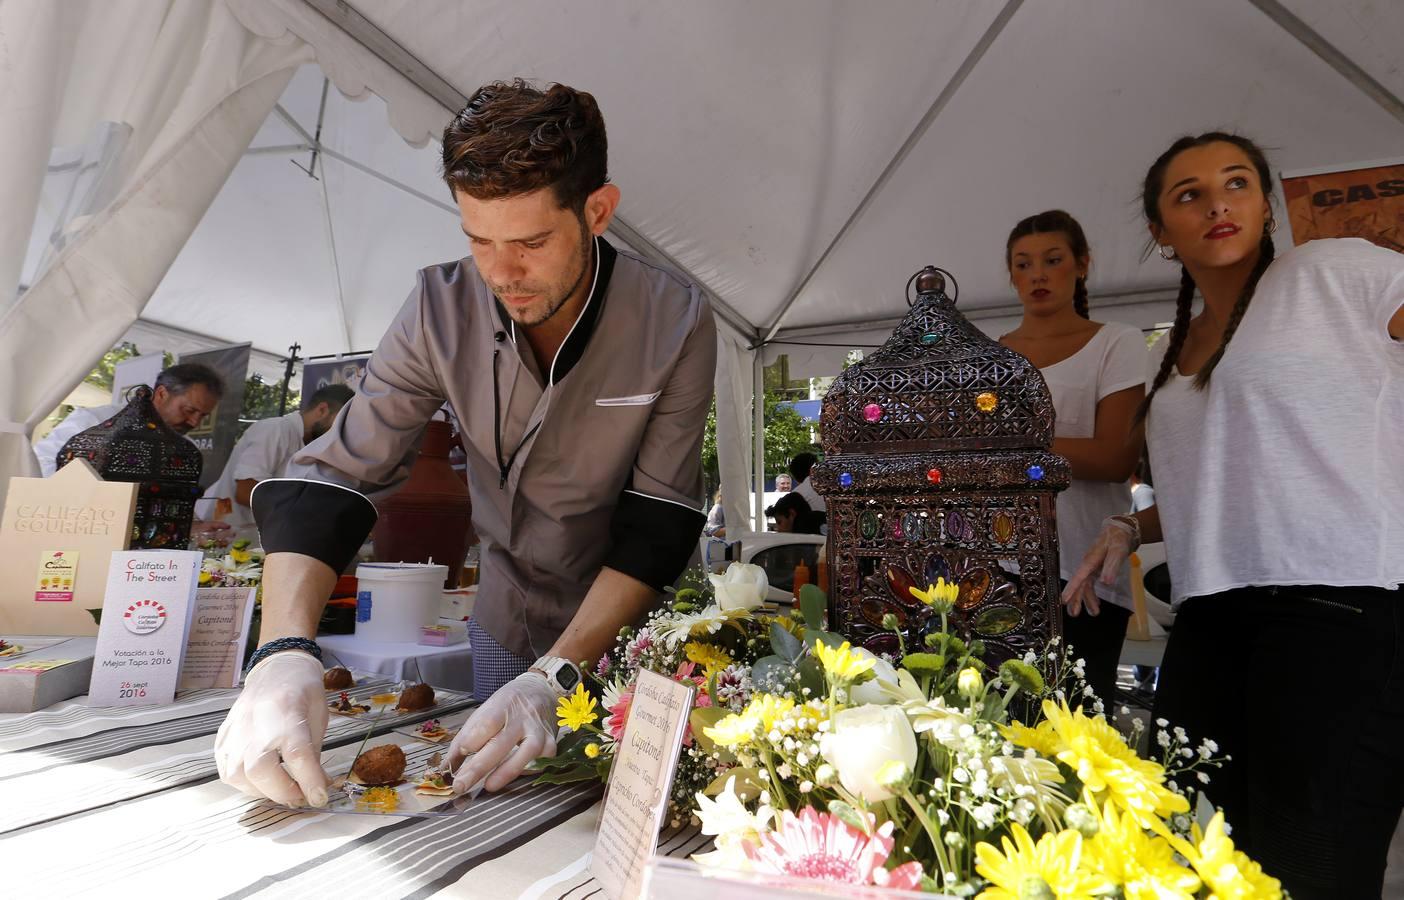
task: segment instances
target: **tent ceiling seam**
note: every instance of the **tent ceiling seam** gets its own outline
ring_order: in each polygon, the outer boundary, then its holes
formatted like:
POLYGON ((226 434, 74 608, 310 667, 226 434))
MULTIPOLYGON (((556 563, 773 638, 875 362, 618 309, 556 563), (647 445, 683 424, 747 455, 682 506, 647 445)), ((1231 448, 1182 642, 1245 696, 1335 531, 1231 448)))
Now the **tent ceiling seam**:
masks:
POLYGON ((771 339, 779 331, 783 319, 819 270, 893 176, 973 70, 1022 4, 1024 0, 1007 0, 1004 6, 962 62, 960 66, 859 202, 827 246, 782 305, 765 331, 763 342, 771 339))
POLYGON ((1334 70, 1400 122, 1404 124, 1404 102, 1328 41, 1318 32, 1288 9, 1278 0, 1248 0, 1252 5, 1282 28, 1292 37, 1324 61, 1334 70))

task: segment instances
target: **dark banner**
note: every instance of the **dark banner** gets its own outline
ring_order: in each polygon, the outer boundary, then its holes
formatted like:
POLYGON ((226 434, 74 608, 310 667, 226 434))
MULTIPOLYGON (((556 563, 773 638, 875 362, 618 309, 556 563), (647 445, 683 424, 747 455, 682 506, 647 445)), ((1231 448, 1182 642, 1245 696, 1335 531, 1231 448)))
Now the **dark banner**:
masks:
POLYGON ((1404 163, 1329 172, 1282 176, 1282 181, 1294 243, 1299 244, 1321 238, 1360 237, 1391 250, 1404 253, 1404 163))
POLYGON ((344 384, 353 389, 357 389, 365 375, 367 362, 370 357, 369 353, 343 356, 337 359, 324 359, 305 362, 303 366, 301 396, 301 409, 306 410, 310 405, 311 398, 318 389, 333 384, 344 384))
POLYGON ((184 363, 200 363, 211 367, 224 379, 225 392, 214 412, 201 425, 187 435, 200 448, 203 458, 203 467, 200 483, 202 487, 207 487, 219 477, 232 451, 239 432, 239 418, 242 413, 251 344, 238 345, 180 355, 179 362, 184 363))

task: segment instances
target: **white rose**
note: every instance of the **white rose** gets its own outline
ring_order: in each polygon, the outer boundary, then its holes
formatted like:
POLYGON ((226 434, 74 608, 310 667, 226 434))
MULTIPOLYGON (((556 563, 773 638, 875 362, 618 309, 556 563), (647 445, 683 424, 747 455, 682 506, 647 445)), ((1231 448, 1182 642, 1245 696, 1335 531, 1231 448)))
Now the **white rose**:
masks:
POLYGON ((713 587, 716 602, 721 610, 751 610, 761 607, 769 587, 765 571, 761 566, 742 563, 732 563, 722 575, 710 574, 709 579, 713 587))
POLYGON ((917 759, 917 745, 914 733, 903 709, 892 706, 866 705, 838 711, 832 718, 830 731, 822 738, 821 749, 825 757, 836 769, 841 783, 845 789, 871 804, 890 799, 894 795, 878 782, 877 773, 885 764, 896 761, 914 769, 917 759))
POLYGON ((883 705, 896 702, 898 696, 883 689, 885 685, 894 691, 900 690, 898 674, 894 667, 880 657, 863 648, 853 648, 853 653, 864 659, 874 659, 873 678, 869 680, 853 686, 849 690, 850 701, 855 705, 872 704, 883 705))

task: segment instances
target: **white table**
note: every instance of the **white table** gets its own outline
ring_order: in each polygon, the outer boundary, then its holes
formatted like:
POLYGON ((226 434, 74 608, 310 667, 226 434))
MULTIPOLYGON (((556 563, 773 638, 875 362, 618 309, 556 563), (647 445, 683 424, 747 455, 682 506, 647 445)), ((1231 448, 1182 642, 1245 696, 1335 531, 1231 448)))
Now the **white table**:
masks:
POLYGON ((394 680, 417 679, 436 686, 472 692, 471 650, 468 642, 445 647, 428 646, 412 642, 382 642, 357 639, 355 635, 319 635, 316 640, 324 650, 324 664, 329 666, 338 663, 350 669, 382 674, 394 680))

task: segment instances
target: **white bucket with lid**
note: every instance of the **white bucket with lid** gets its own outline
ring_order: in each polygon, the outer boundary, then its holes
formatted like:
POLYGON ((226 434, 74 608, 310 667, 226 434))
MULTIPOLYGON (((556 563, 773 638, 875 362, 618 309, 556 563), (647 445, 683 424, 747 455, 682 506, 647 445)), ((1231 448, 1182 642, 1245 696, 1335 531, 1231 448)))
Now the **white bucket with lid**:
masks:
POLYGON ((402 563, 361 563, 356 570, 358 586, 355 634, 357 639, 381 642, 418 642, 423 625, 437 625, 443 586, 449 567, 436 564, 402 563))

